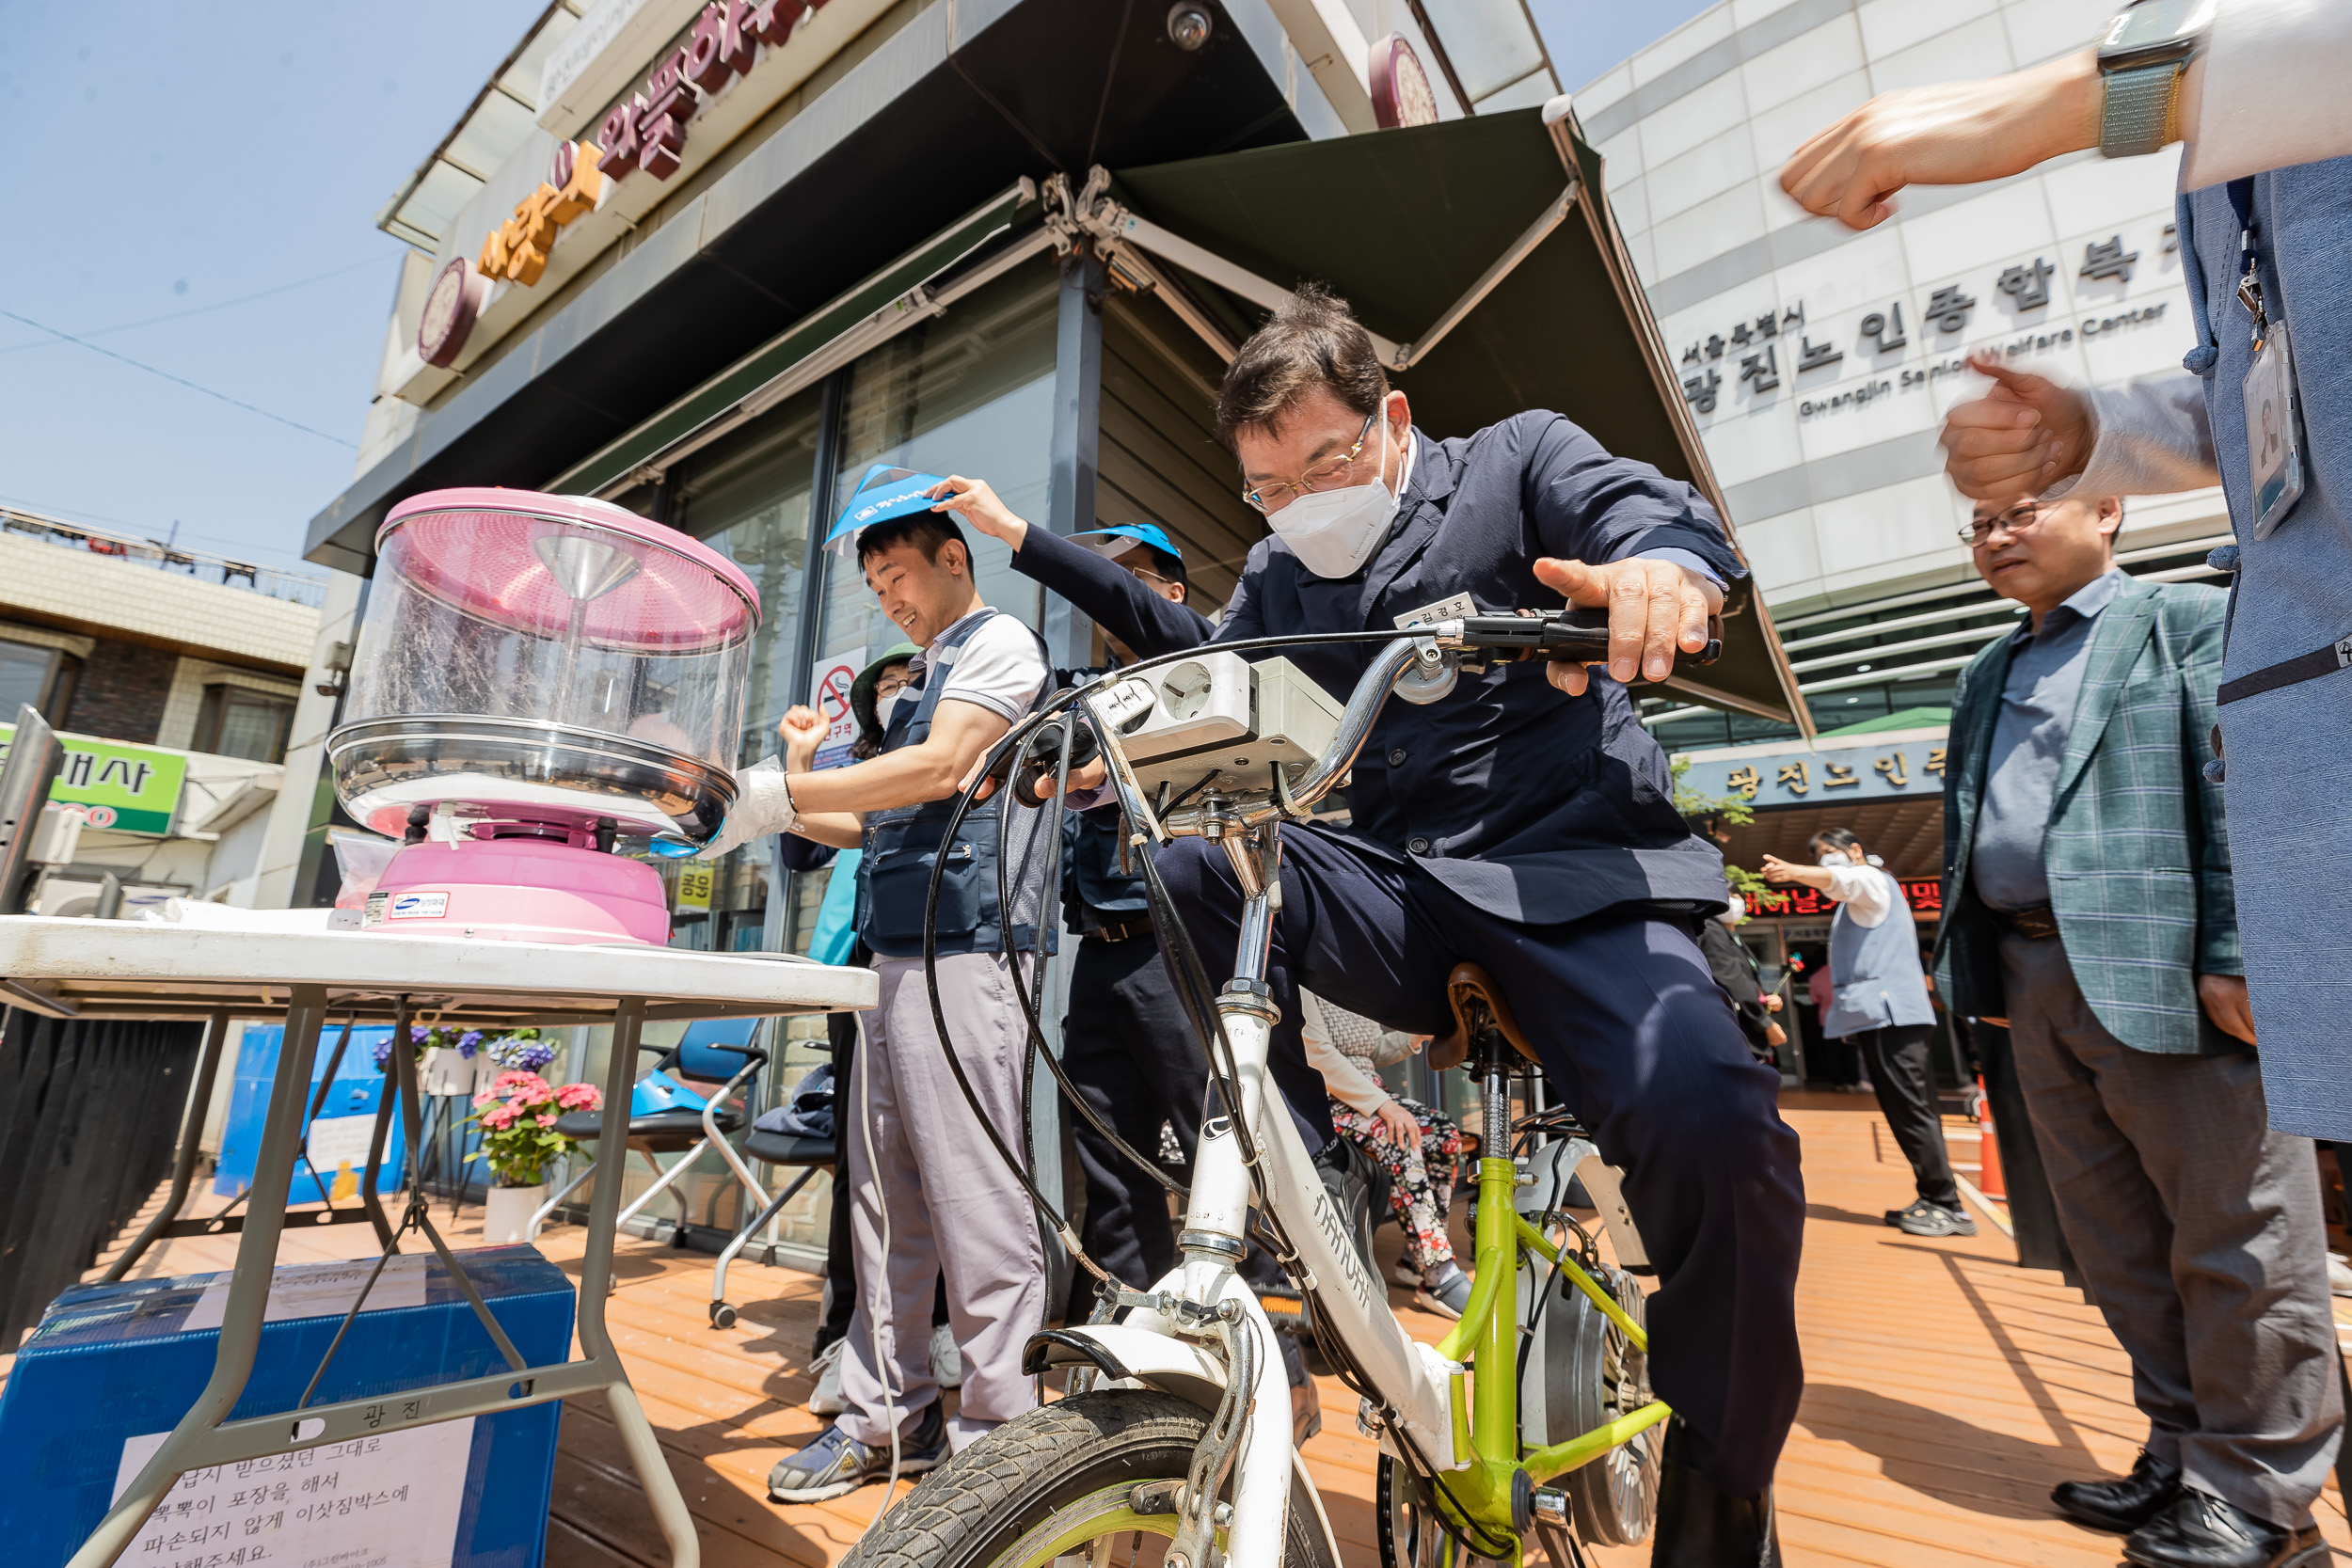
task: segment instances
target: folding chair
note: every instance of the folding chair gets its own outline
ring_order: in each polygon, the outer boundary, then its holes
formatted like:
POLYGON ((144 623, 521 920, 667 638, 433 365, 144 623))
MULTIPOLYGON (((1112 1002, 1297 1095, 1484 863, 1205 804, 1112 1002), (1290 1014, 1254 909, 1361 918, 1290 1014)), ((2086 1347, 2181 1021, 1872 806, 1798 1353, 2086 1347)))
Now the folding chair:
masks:
MULTIPOLYGON (((762 1019, 697 1021, 636 1083, 627 1143, 654 1167, 658 1180, 618 1213, 616 1226, 625 1224, 660 1194, 671 1191, 706 1148, 716 1148, 755 1204, 765 1206, 769 1197, 726 1138, 746 1124, 745 1112, 728 1104, 769 1061, 766 1051, 751 1043, 762 1019), (707 1101, 672 1083, 665 1075, 672 1070, 705 1080, 724 1079, 723 1086, 707 1101), (668 1153, 684 1155, 665 1171, 655 1156, 668 1153)), ((601 1111, 577 1111, 559 1117, 557 1131, 584 1142, 594 1142, 601 1131, 601 1111)), ((592 1166, 573 1178, 532 1215, 532 1231, 592 1173, 592 1166)), ((672 1244, 685 1246, 692 1215, 683 1193, 672 1193, 680 1213, 672 1244)))
MULTIPOLYGON (((801 1174, 732 1238, 719 1256, 714 1272, 712 1297, 707 1309, 712 1327, 724 1328, 735 1324, 738 1310, 725 1300, 727 1267, 756 1233, 763 1229, 795 1198, 820 1169, 838 1169, 838 1120, 835 1138, 812 1137, 755 1128, 744 1140, 743 1152, 749 1158, 778 1168, 800 1168, 801 1174)), ((772 1246, 767 1250, 764 1261, 773 1262, 772 1246)), ((830 1047, 815 1048, 829 1053, 830 1047)))

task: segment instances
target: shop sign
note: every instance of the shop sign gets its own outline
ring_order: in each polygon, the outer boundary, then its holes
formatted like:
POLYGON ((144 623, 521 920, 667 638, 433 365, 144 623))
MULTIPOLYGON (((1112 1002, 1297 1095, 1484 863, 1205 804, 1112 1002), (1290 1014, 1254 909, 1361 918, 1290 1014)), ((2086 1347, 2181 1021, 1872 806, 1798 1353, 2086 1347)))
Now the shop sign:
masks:
POLYGON ((690 863, 681 865, 678 870, 675 893, 675 908, 680 911, 695 910, 707 911, 710 907, 715 876, 711 867, 690 863))
MULTIPOLYGON (((63 765, 50 790, 49 800, 81 811, 89 828, 161 836, 168 835, 185 777, 186 758, 172 752, 61 734, 57 736, 64 749, 63 765)), ((12 738, 14 726, 0 722, 0 762, 5 762, 8 742, 12 738)))
POLYGON ((591 143, 566 142, 558 145, 551 157, 548 178, 487 235, 475 265, 485 278, 532 286, 540 279, 559 230, 596 206, 605 182, 598 166, 601 149, 591 143))
POLYGON ((1946 763, 1945 745, 1911 743, 1691 763, 1681 779, 1681 786, 1708 798, 1736 796, 1759 807, 1820 804, 1845 799, 1884 800, 1922 794, 1940 796, 1946 763))
MULTIPOLYGON (((1847 347, 1832 336, 1818 341, 1803 331, 1805 305, 1801 301, 1738 323, 1688 344, 1679 360, 1685 401, 1700 415, 1716 411, 1726 372, 1736 369, 1734 382, 1760 394, 1779 388, 1784 376, 1829 370, 1846 358, 1847 347)), ((2011 341, 1984 345, 1987 351, 2010 358, 2073 344, 2079 334, 2084 340, 2162 321, 2166 305, 2160 303, 2086 317, 2077 325, 2026 331, 2011 341)), ((1873 379, 1849 390, 1801 402, 1799 415, 1806 418, 1861 406, 1900 389, 1916 388, 1965 368, 1959 358, 1942 358, 1925 371, 1903 370, 1899 378, 1873 379)), ((2044 255, 2004 265, 1988 287, 2020 314, 2048 307, 2057 266, 2044 255)), ((1910 300, 1908 315, 1934 335, 1948 337, 1965 331, 1981 301, 1966 285, 1951 284, 1931 290, 1925 301, 1910 300)), ((1909 347, 1906 301, 1897 298, 1863 316, 1851 349, 1883 371, 1883 357, 1909 347)), ((2087 243, 2078 277, 2129 282, 2141 256, 2119 235, 2087 243)), ((2162 250, 2169 255, 2178 250, 2174 227, 2165 226, 2162 250)))
POLYGON ((677 171, 688 125, 729 81, 752 69, 756 44, 783 45, 803 17, 822 7, 826 0, 713 0, 696 19, 687 43, 660 61, 635 93, 616 103, 604 115, 597 139, 602 150, 597 167, 604 176, 617 180, 639 168, 664 182, 677 171))
POLYGON ((1432 86, 1415 50, 1400 33, 1391 32, 1371 45, 1369 68, 1370 94, 1376 124, 1385 129, 1436 124, 1440 117, 1432 86))
MULTIPOLYGON (((1834 917, 1837 904, 1824 894, 1802 885, 1789 885, 1743 895, 1750 915, 1760 916, 1803 917, 1834 917)), ((1939 918, 1943 912, 1943 889, 1940 879, 1897 879, 1908 905, 1915 914, 1939 918)))

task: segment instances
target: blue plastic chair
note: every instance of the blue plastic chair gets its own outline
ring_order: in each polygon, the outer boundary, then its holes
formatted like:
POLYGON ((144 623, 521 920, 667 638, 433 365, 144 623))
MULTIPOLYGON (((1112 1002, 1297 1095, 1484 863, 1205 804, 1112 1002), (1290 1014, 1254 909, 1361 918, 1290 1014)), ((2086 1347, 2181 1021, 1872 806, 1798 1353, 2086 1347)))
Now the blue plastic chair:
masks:
MULTIPOLYGON (((658 1180, 619 1213, 616 1224, 625 1224, 663 1192, 671 1191, 679 1212, 673 1245, 686 1246, 691 1218, 690 1205, 675 1185, 707 1148, 716 1148, 747 1191, 755 1212, 766 1207, 770 1197, 727 1139, 749 1120, 746 1111, 729 1103, 769 1062, 768 1052, 753 1043, 764 1019, 741 1018, 693 1022, 674 1047, 640 1046, 641 1051, 662 1052, 654 1066, 635 1082, 627 1132, 628 1146, 654 1167, 658 1180), (673 1070, 695 1079, 723 1081, 723 1086, 707 1100, 679 1085, 669 1075, 673 1070), (675 1152, 683 1156, 664 1171, 656 1155, 675 1152)), ((568 1136, 591 1142, 602 1134, 602 1111, 579 1111, 560 1116, 555 1128, 568 1136)), ((591 1175, 593 1165, 573 1178, 533 1215, 533 1229, 591 1175)))

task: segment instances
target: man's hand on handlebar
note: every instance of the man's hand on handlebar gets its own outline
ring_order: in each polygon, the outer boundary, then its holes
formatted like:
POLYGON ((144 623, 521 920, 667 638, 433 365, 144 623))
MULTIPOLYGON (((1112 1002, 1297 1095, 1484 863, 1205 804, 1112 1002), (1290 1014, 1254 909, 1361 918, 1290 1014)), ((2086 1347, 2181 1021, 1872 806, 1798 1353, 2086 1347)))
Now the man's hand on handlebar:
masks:
MULTIPOLYGON (((1697 653, 1708 644, 1708 620, 1722 609, 1723 591, 1704 576, 1674 562, 1639 558, 1600 564, 1544 558, 1534 563, 1538 578, 1578 607, 1607 607, 1609 623, 1608 672, 1613 679, 1629 685, 1639 675, 1654 682, 1672 674, 1676 651, 1697 653)), ((1553 685, 1570 695, 1581 695, 1588 687, 1587 666, 1572 662, 1548 663, 1547 673, 1553 685)))

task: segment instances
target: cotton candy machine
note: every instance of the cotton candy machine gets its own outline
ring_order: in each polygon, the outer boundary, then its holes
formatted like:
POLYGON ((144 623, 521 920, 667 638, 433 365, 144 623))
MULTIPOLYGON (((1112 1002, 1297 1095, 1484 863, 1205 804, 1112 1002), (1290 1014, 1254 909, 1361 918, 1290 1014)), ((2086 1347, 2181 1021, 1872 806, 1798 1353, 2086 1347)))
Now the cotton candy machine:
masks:
POLYGON ((403 842, 366 905, 366 926, 406 932, 553 942, 668 941, 669 914, 659 873, 624 851, 648 847, 683 853, 713 837, 736 794, 732 778, 757 599, 742 570, 695 540, 602 501, 501 489, 449 489, 399 504, 377 533, 377 568, 351 670, 345 721, 326 743, 339 798, 357 821, 403 842))

